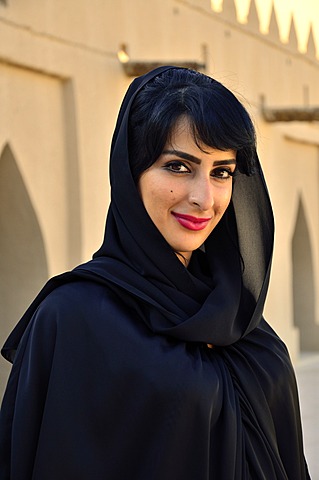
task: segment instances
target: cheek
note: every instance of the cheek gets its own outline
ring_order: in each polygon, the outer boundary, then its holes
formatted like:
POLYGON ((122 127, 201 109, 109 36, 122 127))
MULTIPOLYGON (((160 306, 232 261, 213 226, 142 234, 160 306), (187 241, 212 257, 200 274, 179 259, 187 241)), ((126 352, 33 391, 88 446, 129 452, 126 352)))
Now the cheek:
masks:
POLYGON ((142 200, 144 205, 150 214, 156 218, 161 216, 164 212, 168 210, 174 201, 175 195, 173 189, 166 185, 162 185, 157 182, 155 182, 147 186, 149 187, 143 191, 142 200))
POLYGON ((178 189, 174 188, 174 186, 166 182, 163 182, 155 181, 152 185, 151 191, 148 193, 155 199, 156 197, 156 201, 163 206, 168 206, 173 202, 174 202, 176 198, 179 198, 179 194, 178 189))
POLYGON ((216 200, 216 209, 221 216, 224 213, 228 206, 230 202, 232 195, 232 184, 229 188, 225 188, 220 194, 216 200))
POLYGON ((176 195, 173 189, 170 189, 169 192, 169 198, 171 203, 175 201, 176 199, 176 195))
POLYGON ((166 175, 165 178, 156 171, 150 171, 142 175, 139 182, 138 187, 143 204, 150 215, 157 217, 163 214, 164 211, 170 209, 180 196, 178 185, 174 182, 168 181, 166 175))
POLYGON ((232 183, 230 187, 228 190, 225 200, 225 208, 227 208, 231 200, 232 196, 232 183))

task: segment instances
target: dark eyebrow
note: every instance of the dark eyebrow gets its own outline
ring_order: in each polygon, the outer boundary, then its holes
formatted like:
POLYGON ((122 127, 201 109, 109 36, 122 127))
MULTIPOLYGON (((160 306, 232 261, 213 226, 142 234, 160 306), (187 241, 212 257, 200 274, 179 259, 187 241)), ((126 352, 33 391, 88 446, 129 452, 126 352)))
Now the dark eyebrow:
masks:
MULTIPOLYGON (((176 150, 172 149, 174 150, 165 150, 161 153, 164 155, 175 155, 185 160, 192 162, 196 164, 201 164, 201 160, 198 158, 185 152, 176 150)), ((234 157, 233 159, 217 160, 213 162, 214 167, 215 166, 224 165, 229 165, 236 164, 236 160, 234 157)))
POLYGON ((215 160, 213 164, 214 166, 225 165, 231 165, 236 164, 236 160, 235 158, 233 159, 228 159, 216 161, 215 160))

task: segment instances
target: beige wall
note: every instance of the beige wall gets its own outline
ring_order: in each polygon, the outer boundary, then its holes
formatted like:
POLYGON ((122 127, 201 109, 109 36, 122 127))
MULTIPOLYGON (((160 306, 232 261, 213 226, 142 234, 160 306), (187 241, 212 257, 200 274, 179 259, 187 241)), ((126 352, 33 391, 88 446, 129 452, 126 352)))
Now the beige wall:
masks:
MULTIPOLYGON (((319 349, 319 239, 318 163, 319 127, 316 123, 268 124, 261 117, 261 99, 263 95, 266 106, 319 105, 319 63, 315 56, 313 38, 309 42, 308 54, 299 54, 293 26, 288 46, 280 43, 277 25, 273 14, 269 35, 261 35, 258 30, 258 20, 253 0, 248 23, 242 26, 236 20, 233 0, 224 0, 224 12, 217 14, 212 11, 209 0, 49 0, 30 0, 26 2, 8 0, 6 6, 0 3, 0 222, 2 237, 0 244, 0 304, 0 339, 1 343, 46 278, 70 268, 90 258, 101 242, 108 200, 108 152, 119 103, 131 79, 126 77, 117 58, 118 47, 124 43, 132 60, 157 60, 171 63, 175 60, 195 60, 207 63, 206 72, 220 80, 243 100, 255 119, 259 138, 259 149, 275 212, 276 222, 276 244, 271 284, 265 316, 287 342, 293 358, 297 357, 300 348, 319 349)), ((7 375, 1 365, 3 378, 7 375)))

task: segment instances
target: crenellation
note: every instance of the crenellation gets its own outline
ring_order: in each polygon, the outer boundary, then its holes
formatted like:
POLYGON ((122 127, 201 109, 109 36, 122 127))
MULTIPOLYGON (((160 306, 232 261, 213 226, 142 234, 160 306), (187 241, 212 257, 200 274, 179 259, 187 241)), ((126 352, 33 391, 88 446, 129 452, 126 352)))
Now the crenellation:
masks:
POLYGON ((222 14, 228 21, 237 22, 238 22, 236 4, 235 6, 234 0, 223 0, 222 10, 222 14))
POLYGON ((255 0, 251 0, 249 12, 247 18, 247 22, 246 26, 251 30, 256 33, 261 33, 260 30, 260 24, 258 11, 255 0))
POLYGON ((310 26, 308 38, 307 45, 306 55, 312 59, 316 59, 317 57, 316 47, 314 37, 313 29, 313 25, 311 24, 310 26))
POLYGON ((295 17, 292 15, 291 19, 290 28, 288 39, 288 43, 287 44, 290 50, 297 51, 299 51, 298 37, 297 36, 295 22, 295 17))
MULTIPOLYGON (((288 48, 290 52, 296 53, 300 53, 299 42, 296 27, 296 18, 292 13, 288 41, 283 41, 282 38, 280 26, 273 1, 272 3, 271 12, 268 29, 268 34, 264 35, 262 33, 260 27, 260 20, 258 8, 255 0, 251 0, 246 23, 239 22, 237 13, 235 0, 223 0, 221 10, 218 14, 228 22, 237 23, 239 28, 247 29, 254 34, 261 35, 267 40, 278 45, 288 48)), ((309 32, 308 44, 306 53, 308 58, 312 60, 318 60, 319 53, 317 53, 316 43, 314 37, 312 25, 309 32)))
POLYGON ((272 7, 269 25, 268 30, 268 39, 275 43, 281 43, 280 31, 277 18, 277 15, 273 4, 272 7))

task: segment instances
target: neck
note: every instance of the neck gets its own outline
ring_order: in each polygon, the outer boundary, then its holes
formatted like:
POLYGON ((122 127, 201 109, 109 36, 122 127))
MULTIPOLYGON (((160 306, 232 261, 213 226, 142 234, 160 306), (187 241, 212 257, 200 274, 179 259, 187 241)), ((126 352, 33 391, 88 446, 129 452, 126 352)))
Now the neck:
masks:
POLYGON ((186 268, 188 267, 191 257, 191 253, 186 255, 182 253, 178 252, 175 252, 175 253, 177 257, 183 264, 186 268))

